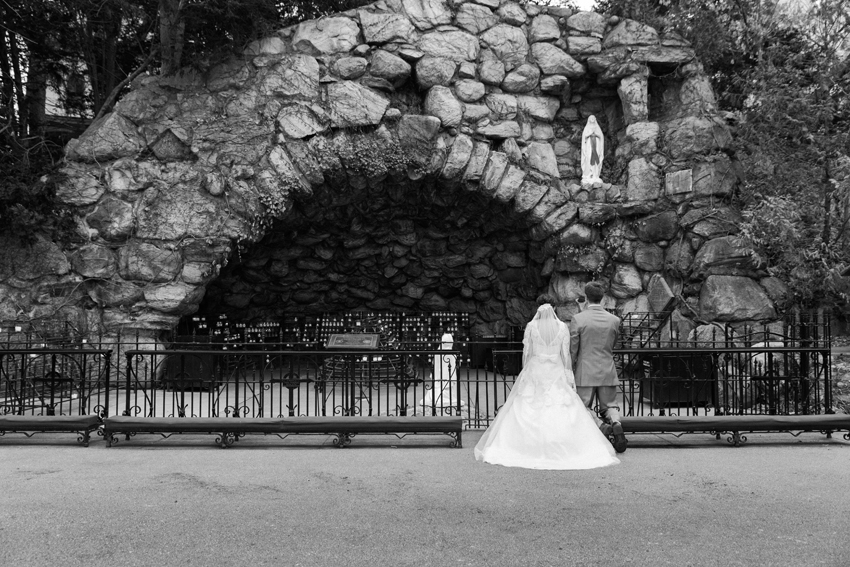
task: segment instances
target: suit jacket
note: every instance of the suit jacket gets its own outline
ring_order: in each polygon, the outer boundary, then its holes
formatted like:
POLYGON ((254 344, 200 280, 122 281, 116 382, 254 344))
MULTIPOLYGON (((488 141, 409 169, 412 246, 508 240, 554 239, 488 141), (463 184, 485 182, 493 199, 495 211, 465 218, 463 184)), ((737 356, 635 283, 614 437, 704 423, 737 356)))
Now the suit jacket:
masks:
POLYGON ((613 348, 618 336, 620 319, 606 311, 600 305, 592 305, 573 317, 570 327, 571 334, 570 351, 577 387, 616 386, 619 382, 613 359, 613 348))

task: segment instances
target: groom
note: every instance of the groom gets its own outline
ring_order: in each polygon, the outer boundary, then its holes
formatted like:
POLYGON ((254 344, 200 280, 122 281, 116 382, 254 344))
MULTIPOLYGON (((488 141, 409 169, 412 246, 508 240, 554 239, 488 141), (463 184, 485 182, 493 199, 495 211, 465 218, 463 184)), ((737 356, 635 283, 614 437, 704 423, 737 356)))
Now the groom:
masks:
POLYGON ((627 443, 620 420, 620 414, 616 399, 616 393, 618 378, 613 359, 613 348, 617 338, 620 321, 618 317, 607 312, 601 305, 605 290, 604 286, 598 282, 589 282, 584 288, 587 304, 584 310, 572 317, 570 349, 575 374, 576 391, 586 406, 590 409, 595 395, 605 422, 600 425, 600 429, 609 437, 613 434, 613 446, 619 454, 626 450, 627 443))

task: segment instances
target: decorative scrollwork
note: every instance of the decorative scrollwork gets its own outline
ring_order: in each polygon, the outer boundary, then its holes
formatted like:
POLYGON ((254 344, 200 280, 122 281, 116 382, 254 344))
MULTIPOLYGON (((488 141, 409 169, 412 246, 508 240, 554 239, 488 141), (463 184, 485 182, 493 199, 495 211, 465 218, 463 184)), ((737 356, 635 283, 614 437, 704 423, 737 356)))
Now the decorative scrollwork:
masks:
POLYGON ((843 434, 843 439, 850 441, 850 432, 843 434))
POLYGON ((333 444, 339 448, 343 448, 351 444, 352 438, 356 435, 349 433, 336 433, 333 442, 333 444))
POLYGON ((352 406, 346 407, 340 404, 335 406, 334 407, 333 415, 350 416, 361 415, 362 412, 360 407, 356 406, 352 406))
POLYGON ((224 410, 225 416, 237 418, 242 417, 247 417, 250 413, 250 407, 244 404, 238 407, 232 405, 226 406, 224 410))
POLYGON ((89 447, 89 440, 90 436, 88 431, 84 431, 86 432, 76 432, 78 433, 77 442, 81 444, 85 447, 89 447))
POLYGON ((216 437, 215 442, 217 444, 223 449, 227 448, 233 445, 237 438, 237 434, 233 432, 223 432, 222 434, 216 437))
POLYGON ((747 442, 747 437, 741 434, 737 431, 733 431, 731 436, 727 438, 727 442, 731 444, 736 447, 741 446, 742 444, 747 442))
POLYGON ((302 380, 300 376, 297 372, 285 373, 279 381, 283 386, 289 389, 298 389, 302 382, 310 382, 313 381, 308 379, 302 380))

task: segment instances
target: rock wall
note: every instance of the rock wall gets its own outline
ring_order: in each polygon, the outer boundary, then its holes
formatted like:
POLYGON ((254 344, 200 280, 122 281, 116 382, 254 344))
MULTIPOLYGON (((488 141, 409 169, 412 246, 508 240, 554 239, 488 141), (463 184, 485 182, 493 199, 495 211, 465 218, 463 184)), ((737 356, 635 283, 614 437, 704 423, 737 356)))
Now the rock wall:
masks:
POLYGON ((708 78, 685 40, 632 21, 585 12, 495 0, 382 0, 370 6, 288 28, 248 46, 241 56, 218 62, 201 62, 173 77, 142 77, 112 111, 68 145, 57 196, 77 213, 78 240, 59 243, 41 241, 26 250, 11 242, 0 248, 0 320, 54 317, 72 318, 89 328, 163 330, 197 310, 226 310, 239 316, 354 308, 469 311, 483 332, 527 320, 540 298, 554 302, 566 317, 574 310, 583 283, 594 277, 611 282, 606 304, 628 311, 652 311, 653 293, 680 296, 683 319, 739 321, 774 319, 786 298, 784 286, 755 265, 733 240, 740 214, 728 204, 738 182, 736 162, 727 154, 732 134, 718 116, 708 78), (606 134, 602 183, 581 186, 580 133, 593 114, 606 134))

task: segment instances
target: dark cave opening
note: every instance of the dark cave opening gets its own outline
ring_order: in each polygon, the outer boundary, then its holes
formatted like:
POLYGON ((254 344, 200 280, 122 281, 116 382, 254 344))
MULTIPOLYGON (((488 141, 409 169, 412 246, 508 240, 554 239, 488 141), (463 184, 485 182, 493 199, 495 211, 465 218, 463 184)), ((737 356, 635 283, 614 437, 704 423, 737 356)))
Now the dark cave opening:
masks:
POLYGON ((468 325, 470 335, 506 335, 510 326, 525 324, 548 285, 548 278, 541 275, 545 259, 544 242, 535 239, 528 222, 508 205, 459 185, 447 186, 432 180, 385 180, 357 187, 350 184, 324 185, 310 196, 297 199, 292 209, 272 227, 258 243, 234 252, 217 279, 208 286, 206 296, 193 319, 220 317, 246 325, 270 324, 299 317, 356 312, 387 313, 416 313, 431 326, 451 320, 455 326, 468 325))

